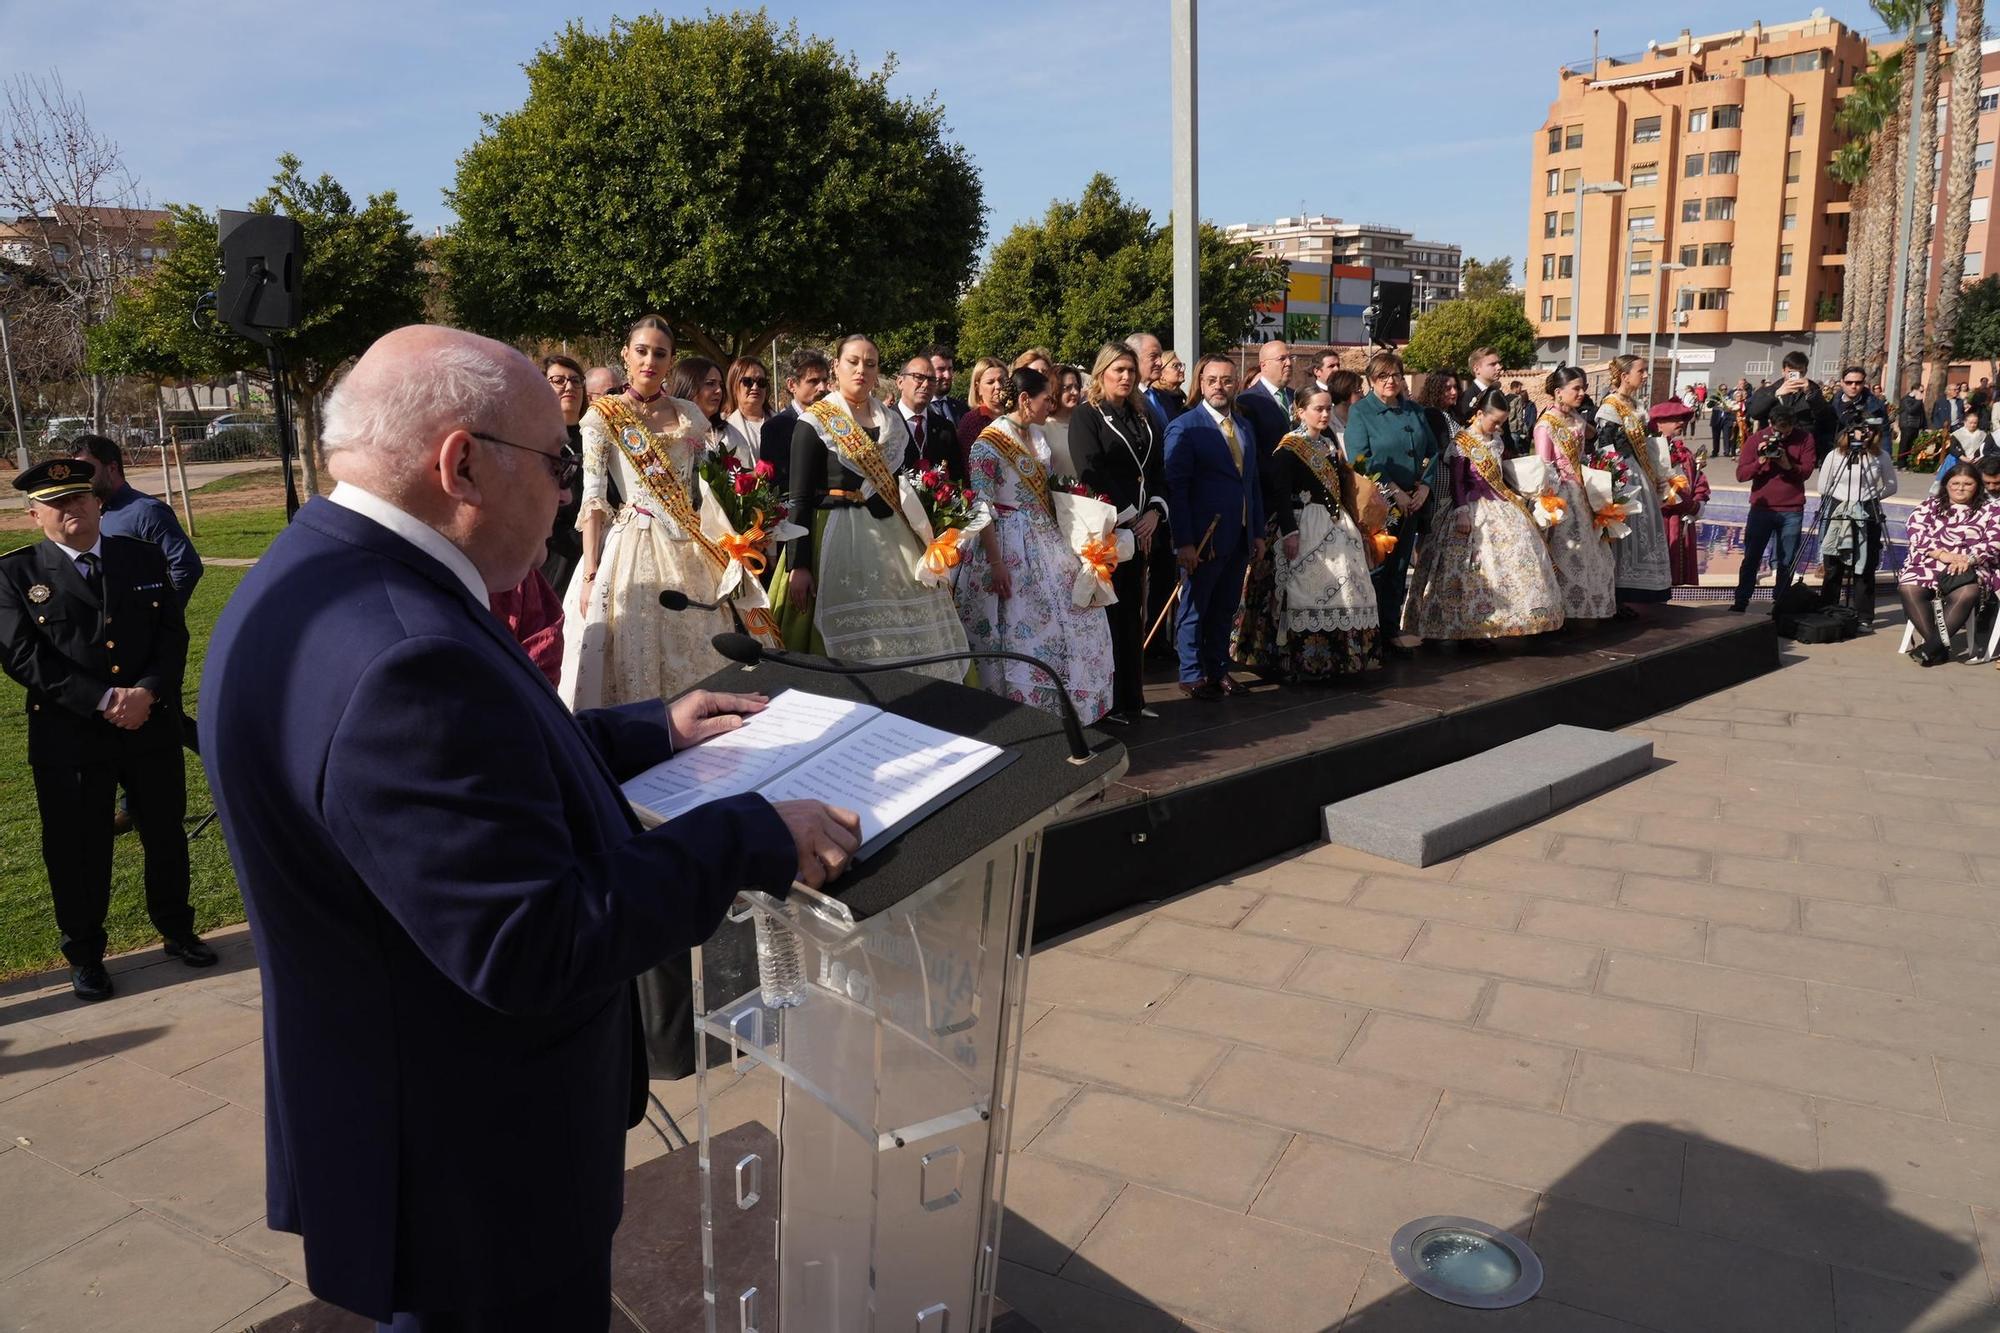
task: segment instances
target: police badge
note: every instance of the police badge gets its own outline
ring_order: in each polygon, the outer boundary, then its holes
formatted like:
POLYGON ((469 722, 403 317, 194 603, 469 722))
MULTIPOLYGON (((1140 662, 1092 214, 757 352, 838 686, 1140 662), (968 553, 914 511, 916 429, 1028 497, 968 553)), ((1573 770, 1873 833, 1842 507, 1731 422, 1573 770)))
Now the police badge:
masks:
POLYGON ((28 589, 26 596, 30 602, 38 604, 48 601, 52 594, 49 586, 42 584, 35 584, 28 589))

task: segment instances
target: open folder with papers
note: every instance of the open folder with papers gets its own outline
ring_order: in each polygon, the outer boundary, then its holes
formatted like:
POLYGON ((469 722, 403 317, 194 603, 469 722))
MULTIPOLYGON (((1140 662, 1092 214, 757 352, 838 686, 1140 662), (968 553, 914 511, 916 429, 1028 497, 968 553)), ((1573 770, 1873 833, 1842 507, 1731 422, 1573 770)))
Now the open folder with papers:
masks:
POLYGON ((646 825, 663 822, 708 801, 753 790, 771 800, 816 799, 857 812, 861 822, 860 859, 870 855, 908 827, 998 771, 1014 758, 1011 751, 910 720, 873 706, 788 688, 739 728, 678 754, 623 784, 623 792, 646 825))

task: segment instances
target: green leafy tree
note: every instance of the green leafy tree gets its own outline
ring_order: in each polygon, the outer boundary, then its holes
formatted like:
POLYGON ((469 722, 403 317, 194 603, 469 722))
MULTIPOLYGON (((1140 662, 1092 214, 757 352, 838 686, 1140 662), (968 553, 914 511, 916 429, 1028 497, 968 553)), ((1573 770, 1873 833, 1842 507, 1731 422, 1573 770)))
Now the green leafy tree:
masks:
POLYGON ((520 109, 488 118, 483 134, 461 157, 449 199, 460 220, 440 249, 451 303, 461 321, 502 337, 578 337, 623 328, 636 314, 656 309, 674 323, 679 341, 712 357, 762 353, 777 336, 814 336, 845 329, 883 330, 947 316, 971 273, 984 233, 981 187, 963 147, 948 141, 940 104, 890 97, 893 57, 868 75, 829 41, 777 26, 761 11, 667 21, 657 15, 615 22, 601 35, 573 22, 526 65, 530 93, 520 109))
POLYGON ((1951 345, 1956 356, 1971 360, 1988 360, 2000 358, 2000 275, 1990 275, 1964 288, 1958 308, 1955 325, 1951 332, 1951 345))
POLYGON ((1510 255, 1483 261, 1467 258, 1462 263, 1460 295, 1464 299, 1481 299, 1506 293, 1513 285, 1513 260, 1510 255))
MULTIPOLYGON (((996 246, 987 267, 961 304, 959 350, 962 361, 981 355, 1011 357, 1029 346, 1046 346, 1061 359, 1087 364, 1100 344, 1145 329, 1166 337, 1172 326, 1172 228, 1155 226, 1148 211, 1124 199, 1108 175, 1093 175, 1078 201, 1053 201, 1041 222, 1019 224, 996 246)), ((1201 335, 1204 348, 1239 344, 1250 328, 1254 306, 1283 290, 1283 267, 1256 255, 1252 245, 1230 240, 1205 222, 1200 232, 1201 335)))
POLYGON ((1464 369, 1472 349, 1484 345, 1494 346, 1505 367, 1524 367, 1534 362, 1535 329, 1526 316, 1521 296, 1498 295, 1476 300, 1463 299, 1442 303, 1418 318, 1402 354, 1408 369, 1421 372, 1464 369))
MULTIPOLYGON (((317 481, 318 399, 341 368, 383 333, 425 317, 424 246, 392 192, 370 196, 364 208, 332 177, 305 178, 299 159, 289 154, 278 158, 279 171, 266 193, 251 204, 252 211, 283 214, 300 221, 306 254, 300 276, 301 316, 298 327, 277 336, 295 411, 309 487, 317 481)), ((167 256, 120 292, 109 318, 91 334, 90 354, 93 370, 182 383, 240 370, 266 374, 265 351, 217 322, 197 329, 190 317, 199 298, 215 287, 220 258, 216 221, 197 207, 174 205, 160 235, 167 256)))

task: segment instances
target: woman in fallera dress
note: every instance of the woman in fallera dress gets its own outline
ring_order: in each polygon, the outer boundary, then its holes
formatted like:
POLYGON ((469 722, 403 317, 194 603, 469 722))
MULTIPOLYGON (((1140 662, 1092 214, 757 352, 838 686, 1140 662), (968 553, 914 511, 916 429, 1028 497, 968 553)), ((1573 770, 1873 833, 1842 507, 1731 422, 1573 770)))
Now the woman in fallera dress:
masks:
MULTIPOLYGON (((789 543, 772 576, 773 606, 787 648, 856 661, 881 662, 965 650, 967 641, 949 590, 926 586, 915 577, 924 549, 902 510, 897 475, 910 458, 911 440, 901 415, 876 398, 880 354, 872 337, 849 334, 836 345, 832 368, 833 391, 801 411, 792 436, 790 475, 790 520, 810 531, 789 543)), ((920 673, 955 682, 965 677, 964 663, 914 667, 920 673)))
POLYGON ((1341 458, 1328 431, 1332 414, 1332 394, 1311 384, 1297 393, 1293 406, 1296 427, 1282 438, 1260 470, 1268 519, 1266 554, 1250 566, 1235 631, 1231 657, 1236 663, 1289 684, 1326 683, 1380 667, 1380 617, 1368 561, 1355 474, 1341 458))
POLYGON ((1549 532, 1549 554, 1563 594, 1563 609, 1566 622, 1611 618, 1615 613, 1616 557, 1594 523, 1584 492, 1582 475, 1585 453, 1585 423, 1577 411, 1586 391, 1586 376, 1578 367, 1562 366, 1548 376, 1544 390, 1555 402, 1541 414, 1533 432, 1535 455, 1550 465, 1555 474, 1549 490, 1563 501, 1565 516, 1549 532))
POLYGON ((580 423, 585 468, 578 525, 583 535, 581 562, 564 600, 564 650, 559 689, 565 703, 578 710, 675 696, 726 664, 709 643, 713 635, 738 628, 729 606, 664 613, 657 599, 662 590, 679 590, 693 602, 721 602, 726 591, 736 596, 748 628, 770 627, 762 591, 724 549, 724 539, 734 535, 695 469, 708 440, 709 422, 695 403, 665 393, 673 351, 672 334, 664 318, 647 314, 630 327, 622 353, 628 379, 623 389, 597 398, 580 423), (613 486, 623 501, 614 511, 607 499, 613 486))
MULTIPOLYGON (((1084 722, 1094 722, 1111 709, 1113 660, 1109 625, 1103 607, 1078 608, 1072 598, 1080 560, 1058 526, 1049 490, 1049 447, 1042 428, 1055 403, 1049 377, 1024 366, 1010 375, 1011 410, 983 429, 970 450, 969 488, 993 510, 993 521, 981 532, 957 574, 957 605, 971 648, 1022 653, 1048 663, 1067 684, 1070 701, 1084 722)), ((1011 661, 982 661, 978 670, 983 687, 1012 701, 1060 712, 1055 686, 1043 673, 1011 661)))
POLYGON ((1646 417, 1637 402, 1647 375, 1640 357, 1628 355, 1615 358, 1610 364, 1611 388, 1597 410, 1600 444, 1611 444, 1626 459, 1634 487, 1624 520, 1630 531, 1613 544, 1616 600, 1622 604, 1617 614, 1622 618, 1630 618, 1629 604, 1664 602, 1671 597, 1672 577, 1662 495, 1667 483, 1656 462, 1646 428, 1646 417))
POLYGON ((1538 634, 1559 628, 1564 620, 1562 597, 1543 537, 1532 516, 1536 499, 1517 493, 1505 480, 1503 426, 1512 404, 1504 391, 1494 388, 1474 402, 1471 420, 1453 435, 1444 458, 1439 517, 1430 535, 1435 557, 1424 562, 1422 581, 1412 584, 1403 628, 1428 640, 1490 640, 1538 634))

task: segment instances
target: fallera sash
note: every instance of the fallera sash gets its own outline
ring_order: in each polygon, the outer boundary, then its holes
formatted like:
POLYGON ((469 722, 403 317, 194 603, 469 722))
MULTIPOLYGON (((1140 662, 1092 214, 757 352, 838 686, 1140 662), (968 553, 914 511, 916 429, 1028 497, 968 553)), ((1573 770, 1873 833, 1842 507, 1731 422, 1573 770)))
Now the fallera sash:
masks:
POLYGON ((1029 447, 1017 441, 996 423, 984 427, 977 440, 991 446, 1014 467, 1028 488, 1037 498, 1046 512, 1054 519, 1055 513, 1049 490, 1049 479, 1046 467, 1029 447))

